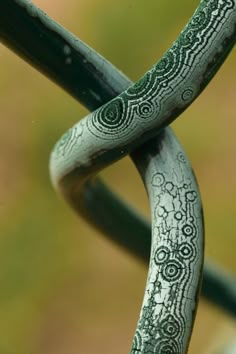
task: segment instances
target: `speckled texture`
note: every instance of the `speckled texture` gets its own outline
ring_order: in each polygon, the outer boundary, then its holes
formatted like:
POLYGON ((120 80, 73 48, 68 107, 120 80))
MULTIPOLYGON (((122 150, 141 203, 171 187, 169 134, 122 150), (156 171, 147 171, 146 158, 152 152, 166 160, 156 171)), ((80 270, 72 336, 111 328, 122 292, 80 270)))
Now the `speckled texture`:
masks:
POLYGON ((186 108, 198 95, 206 85, 222 63, 229 50, 230 43, 235 42, 236 5, 234 0, 203 0, 194 15, 178 38, 160 61, 135 84, 122 93, 117 97, 89 115, 73 127, 74 132, 67 133, 57 145, 52 154, 50 166, 52 181, 56 185, 61 178, 75 169, 84 166, 94 165, 95 161, 94 155, 99 156, 106 155, 107 159, 112 150, 126 151, 131 149, 133 145, 137 145, 137 141, 143 140, 155 134, 161 126, 167 124, 186 108), (70 149, 61 148, 66 144, 71 145, 70 149))
MULTIPOLYGON (((236 7, 236 0, 203 0, 187 26, 161 60, 136 83, 111 101, 89 115, 68 131, 57 144, 51 156, 50 169, 53 184, 58 189, 62 188, 65 195, 70 183, 68 176, 73 175, 73 187, 70 192, 84 186, 79 179, 83 174, 83 180, 106 165, 123 156, 142 143, 160 132, 161 128, 175 118, 195 99, 210 80, 224 60, 235 41, 236 7), (78 187, 75 181, 78 176, 78 187)), ((131 352, 133 354, 182 354, 186 353, 192 329, 202 268, 203 252, 203 227, 201 203, 197 186, 191 167, 179 144, 167 129, 164 134, 165 139, 160 140, 158 153, 150 157, 140 169, 144 172, 144 181, 149 194, 152 213, 152 246, 148 278, 140 317, 131 352)))
POLYGON ((152 219, 152 245, 148 277, 142 309, 131 353, 135 354, 142 353, 171 353, 178 354, 185 353, 188 346, 193 324, 203 261, 204 231, 200 195, 196 181, 189 162, 176 138, 174 138, 170 131, 165 130, 162 137, 153 141, 148 147, 147 157, 138 168, 143 176, 144 181, 150 199, 152 219))

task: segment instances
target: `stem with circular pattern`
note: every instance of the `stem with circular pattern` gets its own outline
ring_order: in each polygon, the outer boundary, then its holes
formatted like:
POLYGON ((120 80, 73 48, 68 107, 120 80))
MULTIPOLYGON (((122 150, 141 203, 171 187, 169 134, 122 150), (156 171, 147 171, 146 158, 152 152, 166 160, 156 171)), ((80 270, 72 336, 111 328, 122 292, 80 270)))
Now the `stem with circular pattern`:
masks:
MULTIPOLYGON (((140 80, 117 97, 82 120, 66 133, 56 146, 51 156, 50 169, 53 183, 73 205, 75 199, 79 200, 81 192, 87 179, 110 163, 116 160, 159 133, 163 127, 180 114, 198 95, 207 84, 220 66, 235 43, 236 3, 232 0, 203 0, 186 27, 173 45, 158 63, 140 80)), ((139 166, 149 193, 152 212, 152 245, 148 277, 142 309, 131 352, 135 354, 139 353, 178 354, 186 353, 192 329, 202 265, 203 228, 201 214, 201 205, 196 184, 189 171, 190 167, 185 156, 179 153, 178 142, 168 138, 168 131, 164 131, 166 145, 162 139, 158 140, 159 153, 155 159, 140 159, 144 162, 139 166), (172 169, 177 160, 179 167, 172 169)))
POLYGON ((185 110, 204 88, 219 68, 234 45, 236 36, 236 0, 202 0, 198 8, 186 26, 172 46, 163 56, 141 79, 118 96, 81 120, 60 139, 52 153, 50 163, 50 171, 53 184, 68 193, 68 187, 72 190, 77 189, 78 182, 88 177, 128 153, 133 149, 157 134, 161 128, 167 125, 185 110))
POLYGON ((199 291, 201 281, 204 251, 204 227, 200 194, 191 166, 178 141, 169 129, 165 129, 159 136, 149 141, 134 152, 135 161, 146 187, 150 199, 152 226, 152 242, 149 269, 142 308, 131 352, 133 354, 143 353, 174 354, 186 353, 190 339, 197 307, 199 291))

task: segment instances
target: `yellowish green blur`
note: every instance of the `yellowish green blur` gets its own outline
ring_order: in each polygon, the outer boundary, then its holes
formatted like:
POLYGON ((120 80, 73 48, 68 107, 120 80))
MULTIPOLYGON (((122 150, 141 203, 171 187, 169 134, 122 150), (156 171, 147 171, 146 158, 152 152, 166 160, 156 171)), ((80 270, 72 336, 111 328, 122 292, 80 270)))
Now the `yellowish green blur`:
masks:
MULTIPOLYGON (((141 304, 146 278, 146 267, 106 240, 72 212, 63 200, 54 193, 48 175, 48 159, 50 151, 59 136, 75 122, 86 114, 86 110, 59 88, 1 45, 0 52, 0 255, 0 354, 117 354, 129 352, 141 304)), ((236 190, 236 143, 235 139, 236 121, 236 51, 234 50, 219 73, 201 96, 173 125, 191 160, 199 182, 205 210, 206 236, 206 256, 219 263, 236 275, 236 208, 235 204, 236 190)), ((109 1, 37 0, 36 4, 115 64, 133 80, 138 79, 163 53, 171 44, 198 4, 198 0, 183 0, 175 1, 153 0, 148 1, 132 0, 109 1)), ((201 300, 189 354, 214 354, 236 336, 236 324, 216 308, 201 300)), ((115 189, 148 217, 148 203, 143 186, 131 162, 127 158, 102 174, 115 189)))

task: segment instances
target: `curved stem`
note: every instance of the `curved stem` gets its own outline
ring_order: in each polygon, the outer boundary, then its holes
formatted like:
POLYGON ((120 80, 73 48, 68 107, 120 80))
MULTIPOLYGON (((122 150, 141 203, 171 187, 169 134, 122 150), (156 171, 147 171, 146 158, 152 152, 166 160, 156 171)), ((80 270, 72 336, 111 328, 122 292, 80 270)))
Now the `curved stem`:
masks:
MULTIPOLYGON (((132 84, 125 76, 80 40, 50 18, 30 2, 26 0, 5 0, 0 2, 0 40, 6 45, 59 85, 88 108, 94 109, 107 102, 132 84), (71 51, 68 56, 68 46, 71 51)), ((109 237, 146 263, 149 259, 151 240, 151 230, 149 225, 145 220, 110 191, 100 180, 96 179, 91 188, 86 190, 84 198, 85 212, 90 223, 101 229, 109 237), (102 210, 100 200, 104 201, 102 210)), ((204 267, 202 290, 202 295, 214 303, 236 316, 235 278, 229 276, 229 280, 226 284, 224 278, 218 268, 214 271, 207 263, 204 267)))
POLYGON ((52 19, 29 0, 0 0, 0 40, 7 46, 48 77, 87 107, 92 110, 96 108, 116 95, 117 91, 113 89, 113 83, 119 92, 123 91, 126 87, 122 81, 119 74, 114 71, 112 77, 115 82, 111 82, 109 72, 112 68, 107 62, 79 39, 52 19))
POLYGON ((159 136, 149 141, 145 145, 134 151, 132 155, 146 187, 150 201, 152 220, 152 243, 148 274, 143 303, 132 349, 132 353, 170 353, 179 354, 186 353, 191 335, 196 311, 201 280, 204 248, 204 228, 200 195, 194 174, 192 173, 191 166, 179 143, 170 130, 165 129, 159 136))

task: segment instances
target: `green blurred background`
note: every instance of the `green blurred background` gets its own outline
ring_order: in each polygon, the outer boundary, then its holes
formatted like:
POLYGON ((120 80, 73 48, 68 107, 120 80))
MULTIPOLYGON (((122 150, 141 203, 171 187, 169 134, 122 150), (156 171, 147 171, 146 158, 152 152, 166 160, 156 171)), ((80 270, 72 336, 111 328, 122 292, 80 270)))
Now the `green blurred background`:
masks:
MULTIPOLYGON (((71 211, 64 201, 53 192, 48 175, 48 159, 50 151, 58 137, 76 121, 86 114, 86 110, 73 99, 6 48, 0 45, 0 216, 0 354, 73 354, 128 353, 139 314, 146 278, 146 267, 105 239, 71 211)), ((236 73, 236 53, 235 49, 211 84, 195 103, 173 125, 191 160, 199 182, 205 209, 206 233, 206 256, 221 264, 236 275, 235 237, 236 217, 235 197, 236 193, 235 129, 236 73)), ((165 1, 161 0, 122 0, 113 3, 108 0, 93 1, 59 0, 36 0, 36 4, 115 64, 133 80, 138 79, 163 53, 173 41, 198 4, 198 0, 165 1)), ((222 312, 201 299, 189 354, 212 354, 236 336, 236 323, 222 312)), ((117 191, 131 202, 148 217, 149 213, 147 199, 141 181, 130 160, 127 158, 103 172, 103 176, 117 191)))

